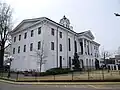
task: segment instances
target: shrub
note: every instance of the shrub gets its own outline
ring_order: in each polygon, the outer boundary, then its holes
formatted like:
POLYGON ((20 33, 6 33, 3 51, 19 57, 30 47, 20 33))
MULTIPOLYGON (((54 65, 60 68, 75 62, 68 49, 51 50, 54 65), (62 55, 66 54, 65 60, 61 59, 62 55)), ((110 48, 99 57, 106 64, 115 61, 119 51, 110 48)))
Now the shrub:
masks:
POLYGON ((27 76, 31 75, 34 76, 43 76, 52 75, 65 74, 71 72, 70 68, 52 68, 50 69, 45 72, 41 72, 29 71, 31 72, 27 71, 24 71, 24 75, 27 76))
POLYGON ((24 71, 24 76, 28 76, 29 74, 29 72, 28 71, 24 71))
POLYGON ((46 71, 47 75, 52 75, 63 74, 71 72, 72 71, 68 68, 52 68, 46 71))

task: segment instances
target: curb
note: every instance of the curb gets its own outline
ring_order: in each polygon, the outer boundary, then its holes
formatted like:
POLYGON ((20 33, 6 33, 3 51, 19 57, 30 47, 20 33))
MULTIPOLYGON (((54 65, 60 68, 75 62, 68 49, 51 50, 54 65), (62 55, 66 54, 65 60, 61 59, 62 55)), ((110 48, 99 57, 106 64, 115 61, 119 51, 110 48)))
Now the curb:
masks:
POLYGON ((9 84, 22 85, 120 85, 120 82, 20 82, 10 81, 4 80, 0 80, 0 82, 9 83, 9 84))

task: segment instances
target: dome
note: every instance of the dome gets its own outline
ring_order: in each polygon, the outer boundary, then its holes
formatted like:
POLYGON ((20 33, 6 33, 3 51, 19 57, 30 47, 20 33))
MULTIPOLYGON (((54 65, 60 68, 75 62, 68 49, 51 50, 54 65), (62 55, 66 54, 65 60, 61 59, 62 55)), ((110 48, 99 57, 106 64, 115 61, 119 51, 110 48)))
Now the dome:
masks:
POLYGON ((70 23, 69 18, 68 20, 65 16, 65 14, 62 19, 61 19, 59 23, 64 26, 68 28, 70 27, 70 23))

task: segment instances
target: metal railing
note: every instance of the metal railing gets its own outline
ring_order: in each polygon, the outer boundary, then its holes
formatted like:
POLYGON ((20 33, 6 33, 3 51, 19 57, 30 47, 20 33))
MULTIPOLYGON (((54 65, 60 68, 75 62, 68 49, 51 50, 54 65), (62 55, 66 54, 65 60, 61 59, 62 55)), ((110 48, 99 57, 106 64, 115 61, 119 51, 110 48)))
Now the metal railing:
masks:
POLYGON ((0 77, 3 78, 9 79, 17 81, 36 81, 47 80, 45 81, 54 80, 52 81, 57 80, 72 80, 70 81, 75 80, 80 80, 78 81, 82 80, 80 81, 85 80, 120 80, 120 70, 107 70, 101 69, 103 70, 90 70, 84 71, 70 72, 65 74, 49 75, 41 75, 41 77, 39 73, 39 75, 31 73, 26 73, 28 74, 21 72, 8 72, 4 71, 0 73, 0 77))

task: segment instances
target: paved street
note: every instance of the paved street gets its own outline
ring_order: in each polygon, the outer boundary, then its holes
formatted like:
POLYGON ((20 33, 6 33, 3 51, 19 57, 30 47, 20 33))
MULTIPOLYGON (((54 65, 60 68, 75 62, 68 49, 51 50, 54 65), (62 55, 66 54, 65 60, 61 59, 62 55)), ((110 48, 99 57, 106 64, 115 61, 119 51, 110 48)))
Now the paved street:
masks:
POLYGON ((104 85, 15 85, 6 83, 0 82, 0 90, 62 90, 60 89, 65 90, 120 90, 120 85, 106 85, 108 86, 104 85))

